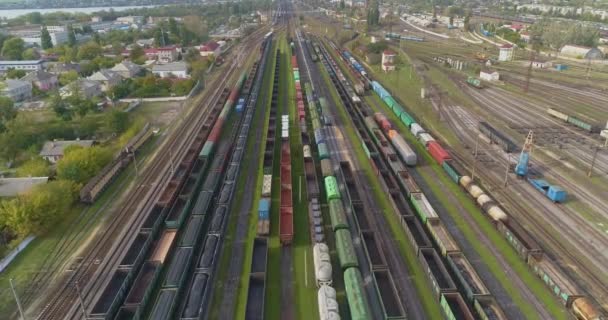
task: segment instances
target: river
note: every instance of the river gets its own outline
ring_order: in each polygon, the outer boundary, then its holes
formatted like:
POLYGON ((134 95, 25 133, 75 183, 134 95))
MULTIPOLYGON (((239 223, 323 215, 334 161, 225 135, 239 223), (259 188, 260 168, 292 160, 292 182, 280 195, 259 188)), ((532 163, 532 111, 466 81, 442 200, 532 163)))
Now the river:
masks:
POLYGON ((89 14, 100 11, 112 9, 115 11, 122 11, 130 9, 143 8, 147 8, 156 7, 162 5, 144 5, 140 6, 134 6, 112 7, 98 7, 76 8, 59 8, 37 9, 22 9, 0 10, 0 18, 6 18, 10 19, 33 12, 39 12, 43 14, 48 13, 59 12, 82 13, 89 14))

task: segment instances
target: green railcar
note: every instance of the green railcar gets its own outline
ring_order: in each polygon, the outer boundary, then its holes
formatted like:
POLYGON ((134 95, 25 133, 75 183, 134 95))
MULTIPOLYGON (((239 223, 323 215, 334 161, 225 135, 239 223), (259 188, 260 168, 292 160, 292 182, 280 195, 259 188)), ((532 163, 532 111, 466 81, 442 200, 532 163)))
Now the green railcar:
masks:
POLYGON ((213 150, 214 142, 212 141, 206 141, 200 153, 199 154, 199 158, 209 158, 213 150))
POLYGON ((317 116, 316 118, 313 118, 312 121, 313 130, 316 130, 321 128, 321 126, 322 128, 321 123, 317 116))
POLYGON ((349 228, 347 219, 345 213, 344 207, 340 199, 329 200, 329 210, 332 228, 334 232, 340 229, 347 229, 349 228))
POLYGON ((327 101, 324 97, 320 97, 319 99, 319 103, 321 110, 322 114, 325 115, 330 115, 329 105, 328 105, 327 101))
POLYGON ((338 258, 342 269, 345 270, 349 268, 358 267, 358 262, 353 243, 352 237, 350 231, 347 229, 339 229, 335 231, 336 250, 338 254, 338 258))
POLYGON ((403 123, 409 128, 412 124, 416 123, 416 120, 410 115, 407 112, 403 111, 399 117, 402 123, 403 123))
POLYGON ((325 159, 329 159, 329 151, 326 144, 324 143, 319 143, 317 146, 319 155, 319 159, 321 160, 325 159))
POLYGON ((591 133, 598 131, 596 126, 593 125, 579 119, 573 116, 568 116, 567 122, 584 130, 591 133))
POLYGON ((467 79, 467 83, 472 86, 476 88, 480 88, 482 87, 481 82, 480 80, 474 77, 470 76, 467 79))
POLYGON ((360 271, 356 268, 349 268, 344 273, 344 284, 351 317, 352 320, 370 320, 374 317, 372 317, 366 296, 363 280, 360 271))
POLYGON ((443 168, 446 172, 452 181, 453 181, 457 184, 459 184, 459 181, 461 177, 461 173, 458 172, 454 165, 452 160, 445 160, 442 165, 443 168))
POLYGON ((383 98, 383 100, 387 106, 391 109, 393 109, 393 106, 397 103, 392 96, 387 96, 383 98))
POLYGON ((341 198, 339 189, 336 178, 333 176, 329 176, 324 178, 324 181, 327 198, 327 201, 334 199, 339 199, 341 198))

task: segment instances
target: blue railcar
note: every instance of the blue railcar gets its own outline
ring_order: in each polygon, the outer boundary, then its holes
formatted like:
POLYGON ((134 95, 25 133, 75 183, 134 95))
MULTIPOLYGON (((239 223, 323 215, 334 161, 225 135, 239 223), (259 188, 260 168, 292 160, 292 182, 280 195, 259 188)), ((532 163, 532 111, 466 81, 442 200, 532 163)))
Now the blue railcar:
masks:
POLYGON ((269 218, 270 203, 270 199, 268 198, 261 198, 259 202, 258 211, 258 215, 260 220, 268 220, 269 218))
POLYGON ((538 179, 534 179, 528 178, 528 180, 531 184, 534 187, 554 202, 565 202, 567 195, 566 191, 558 186, 549 184, 546 180, 538 179))

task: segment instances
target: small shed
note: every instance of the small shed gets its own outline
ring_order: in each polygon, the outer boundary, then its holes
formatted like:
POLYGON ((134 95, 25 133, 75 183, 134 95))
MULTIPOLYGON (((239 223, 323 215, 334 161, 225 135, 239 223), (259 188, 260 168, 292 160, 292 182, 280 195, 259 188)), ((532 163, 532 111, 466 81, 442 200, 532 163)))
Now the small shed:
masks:
POLYGON ((479 76, 481 80, 488 81, 498 81, 500 77, 499 72, 487 69, 486 69, 480 71, 480 75, 479 76))

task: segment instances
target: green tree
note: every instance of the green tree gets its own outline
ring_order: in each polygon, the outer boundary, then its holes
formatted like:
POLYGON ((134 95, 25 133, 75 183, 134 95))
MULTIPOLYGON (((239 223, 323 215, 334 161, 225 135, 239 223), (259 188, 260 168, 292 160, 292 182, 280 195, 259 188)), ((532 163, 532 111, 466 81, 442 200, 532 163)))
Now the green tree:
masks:
POLYGON ((9 69, 6 73, 6 78, 11 79, 18 79, 23 77, 27 74, 26 73, 24 70, 18 69, 9 69))
POLYGON ((46 50, 47 49, 53 48, 53 45, 51 37, 48 31, 46 26, 45 25, 42 29, 41 34, 41 44, 42 48, 46 50))
POLYGON ((41 24, 43 19, 42 20, 42 16, 40 12, 31 12, 26 15, 27 21, 30 24, 41 24))
POLYGON ((71 47, 75 47, 76 45, 76 39, 75 32, 72 25, 71 24, 67 26, 68 38, 68 45, 71 47))
POLYGON ((34 177, 49 176, 51 172, 49 164, 46 160, 42 158, 37 156, 25 162, 17 168, 16 173, 17 177, 34 177))
POLYGON ((58 78, 60 84, 63 86, 67 85, 75 81, 79 78, 79 74, 74 70, 69 70, 71 71, 65 72, 60 74, 58 78))
POLYGON ((56 94, 51 97, 49 105, 50 107, 55 113, 59 118, 65 121, 68 121, 72 119, 72 111, 67 102, 62 99, 58 94, 56 94))
POLYGON ((367 22, 368 26, 377 26, 379 23, 379 15, 380 17, 378 0, 373 0, 369 2, 367 12, 367 22))
POLYGON ((133 61, 137 60, 143 57, 144 57, 145 53, 144 49, 138 45, 134 45, 130 52, 129 53, 129 58, 133 61))
POLYGON ((169 32, 174 35, 178 35, 179 34, 178 25, 177 21, 172 17, 169 20, 169 32))
POLYGON ((88 148, 76 147, 67 148, 64 152, 64 157, 57 162, 57 178, 69 180, 79 183, 85 183, 102 169, 112 158, 112 154, 109 149, 96 146, 88 148))
POLYGON ((10 38, 4 42, 2 49, 1 54, 4 58, 11 60, 20 60, 22 56, 24 49, 24 41, 20 38, 10 38))
POLYGON ((77 57, 80 60, 91 60, 101 55, 102 49, 99 44, 96 43, 92 41, 91 41, 79 47, 77 57))
POLYGON ((33 48, 28 48, 23 52, 22 57, 25 60, 36 60, 40 58, 40 56, 37 51, 33 48))
POLYGON ((0 133, 6 131, 6 124, 17 116, 17 111, 14 107, 14 102, 9 98, 5 96, 0 96, 0 133))
POLYGON ((106 124, 109 129, 114 133, 119 134, 123 132, 128 128, 129 124, 129 116, 126 112, 114 109, 107 113, 106 114, 106 124))
POLYGON ((31 234, 41 235, 47 232, 68 212, 77 198, 78 190, 78 186, 73 182, 64 180, 60 180, 41 185, 35 187, 27 193, 9 201, 3 201, 0 205, 0 216, 5 220, 8 227, 20 235, 24 236, 31 234))

